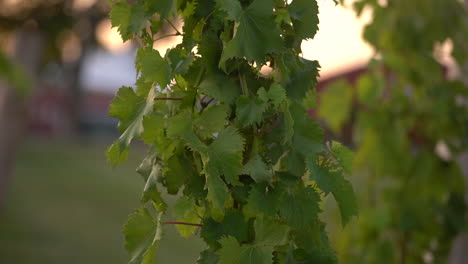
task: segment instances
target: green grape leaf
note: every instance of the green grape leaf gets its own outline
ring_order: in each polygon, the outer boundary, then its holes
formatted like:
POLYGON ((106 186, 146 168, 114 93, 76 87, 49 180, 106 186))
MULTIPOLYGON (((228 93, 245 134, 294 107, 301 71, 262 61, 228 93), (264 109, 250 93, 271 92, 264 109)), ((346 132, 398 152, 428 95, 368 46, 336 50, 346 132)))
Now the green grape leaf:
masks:
POLYGON ((151 200, 158 211, 163 212, 167 209, 167 205, 162 198, 161 194, 158 189, 157 183, 158 179, 161 175, 162 171, 161 165, 153 160, 151 166, 151 171, 146 181, 141 199, 142 202, 145 203, 151 200))
POLYGON ((188 17, 192 16, 195 12, 196 8, 198 4, 199 3, 195 0, 193 1, 187 2, 185 8, 183 10, 182 14, 184 17, 188 17))
POLYGON ((288 262, 286 263, 309 264, 313 264, 317 263, 326 264, 337 264, 338 262, 334 252, 330 250, 322 248, 313 248, 308 252, 303 249, 301 249, 295 250, 294 255, 296 256, 291 256, 288 260, 292 262, 288 262), (296 257, 299 259, 297 261, 293 258, 296 257))
POLYGON ((221 9, 227 12, 229 20, 236 21, 241 16, 242 12, 242 8, 240 2, 237 0, 216 0, 220 8, 221 9))
POLYGON ((350 182, 344 179, 336 188, 332 193, 337 202, 340 209, 342 226, 345 226, 350 220, 354 216, 358 216, 358 206, 356 198, 354 192, 353 188, 350 182))
POLYGON ((147 155, 143 160, 139 166, 137 167, 136 172, 141 175, 145 182, 147 181, 153 169, 153 166, 157 156, 155 152, 150 151, 147 155))
POLYGON ((289 25, 292 24, 291 18, 287 9, 283 8, 281 9, 274 10, 276 11, 276 15, 275 22, 278 24, 285 23, 289 25))
POLYGON ((169 15, 173 10, 175 1, 171 0, 147 0, 149 1, 145 1, 146 5, 145 7, 152 16, 155 12, 159 14, 161 19, 167 18, 169 15))
POLYGON ((218 133, 223 129, 226 124, 226 120, 229 108, 225 105, 213 105, 215 106, 210 106, 205 109, 200 116, 195 122, 196 131, 198 135, 199 135, 203 138, 207 138, 212 137, 214 133, 218 133))
POLYGON ((262 119, 263 114, 268 106, 263 101, 258 98, 250 98, 246 96, 242 95, 237 99, 236 106, 237 106, 236 110, 236 114, 241 123, 245 126, 248 126, 254 123, 259 123, 262 119))
POLYGON ((244 213, 247 215, 254 216, 258 214, 258 212, 262 213, 269 216, 274 216, 276 213, 279 201, 279 196, 280 196, 279 192, 273 189, 269 189, 267 192, 264 187, 258 186, 253 186, 249 194, 246 206, 244 208, 244 213))
POLYGON ((313 38, 318 30, 318 26, 319 22, 318 13, 319 13, 317 1, 315 0, 293 0, 288 9, 293 25, 295 31, 298 36, 304 39, 313 38))
POLYGON ((219 133, 218 137, 208 146, 208 154, 209 160, 205 166, 209 167, 210 175, 213 175, 217 177, 224 175, 226 181, 231 184, 235 185, 238 184, 238 176, 242 170, 242 154, 244 147, 244 140, 234 127, 228 127, 219 133))
MULTIPOLYGON (((171 49, 167 52, 165 56, 166 60, 170 66, 173 73, 176 74, 185 74, 188 70, 191 63, 193 62, 194 58, 192 54, 188 53, 183 49, 179 47, 178 47, 171 49)), ((181 76, 179 76, 180 80, 181 76)))
POLYGON ((158 139, 164 138, 164 131, 165 121, 164 116, 158 113, 153 113, 151 115, 145 116, 144 115, 143 122, 143 127, 144 129, 141 135, 141 138, 146 144, 151 145, 157 142, 158 139))
POLYGON ((212 74, 214 75, 209 75, 200 83, 199 88, 202 93, 211 97, 222 103, 230 104, 234 103, 240 94, 240 87, 229 79, 219 74, 212 74))
POLYGON ((260 247, 258 246, 254 246, 246 247, 248 246, 243 246, 242 254, 240 258, 240 263, 253 264, 273 264, 273 247, 269 246, 264 246, 260 247))
POLYGON ((187 179, 193 175, 193 171, 190 163, 188 159, 187 159, 182 155, 175 155, 167 160, 166 167, 164 174, 164 183, 166 187, 169 194, 176 194, 183 185, 187 179))
POLYGON ((135 92, 133 88, 129 87, 123 86, 117 92, 109 108, 109 115, 119 119, 118 127, 121 132, 125 131, 130 125, 133 121, 133 118, 140 108, 145 102, 145 98, 138 96, 135 92))
POLYGON ((319 117, 323 118, 329 125, 332 130, 338 133, 344 123, 349 118, 352 104, 352 89, 348 83, 344 79, 333 83, 329 86, 322 92, 321 99, 318 110, 319 117))
POLYGON ((302 154, 305 157, 310 156, 311 154, 319 152, 323 150, 323 131, 318 123, 314 120, 308 117, 307 111, 303 107, 302 105, 296 103, 292 103, 290 109, 291 114, 294 120, 294 134, 292 140, 292 146, 295 151, 302 154))
POLYGON ((161 234, 162 230, 161 225, 161 219, 162 213, 159 214, 156 222, 146 208, 140 208, 134 213, 129 216, 128 221, 124 227, 125 243, 125 247, 130 255, 130 259, 129 264, 151 264, 156 262, 156 252, 158 247, 158 243, 161 238, 161 234))
MULTIPOLYGON (((194 200, 187 197, 180 197, 176 202, 173 207, 173 214, 175 218, 176 216, 177 221, 181 222, 197 224, 200 222, 200 218, 197 212, 198 207, 195 203, 194 200)), ((176 225, 177 230, 182 237, 187 238, 191 236, 197 229, 197 226, 183 225, 176 225)))
POLYGON ((267 91, 262 87, 258 90, 258 94, 260 99, 261 99, 265 102, 271 101, 272 102, 274 107, 277 107, 283 102, 287 99, 285 89, 280 85, 275 83, 271 85, 269 90, 267 91))
POLYGON ((196 205, 194 200, 188 197, 181 196, 175 203, 172 209, 172 212, 175 218, 182 218, 186 216, 188 214, 194 209, 196 205))
POLYGON ((279 207, 280 211, 280 215, 285 219, 290 226, 300 229, 309 227, 313 225, 318 219, 320 197, 316 191, 310 188, 299 187, 299 188, 286 191, 281 198, 279 207))
POLYGON ((228 200, 229 200, 230 196, 228 189, 224 182, 222 180, 217 169, 209 161, 205 166, 204 171, 206 178, 206 188, 208 191, 207 200, 211 202, 216 209, 223 211, 228 200))
MULTIPOLYGON (((223 45, 221 40, 214 30, 206 30, 200 37, 200 41, 198 50, 198 54, 202 56, 200 60, 203 64, 209 74, 205 77, 210 78, 210 76, 217 76, 221 79, 226 77, 222 71, 220 70, 218 65, 221 54, 221 50, 219 48, 223 45)), ((193 32, 195 38, 197 32, 193 32)), ((204 24, 202 28, 205 28, 204 24)))
POLYGON ((186 143, 186 146, 193 151, 196 151, 200 153, 205 153, 207 149, 206 145, 202 142, 198 136, 194 133, 193 129, 189 129, 183 136, 183 137, 186 143))
POLYGON ((357 216, 358 210, 357 202, 351 183, 345 179, 341 170, 319 166, 317 163, 316 157, 312 155, 313 156, 308 157, 306 161, 307 166, 311 174, 311 179, 316 181, 318 187, 322 190, 327 193, 331 192, 333 195, 340 209, 342 226, 344 226, 348 223, 352 216, 357 216))
POLYGON ((113 167, 125 161, 127 157, 129 145, 134 138, 138 138, 143 131, 143 120, 144 116, 152 112, 155 95, 155 90, 150 88, 145 101, 145 98, 136 96, 136 95, 132 88, 126 87, 119 88, 119 90, 110 107, 110 115, 120 119, 120 124, 118 128, 125 129, 121 136, 111 145, 107 152, 107 157, 113 167))
POLYGON ((260 216, 256 218, 254 223, 255 235, 255 243, 261 245, 268 245, 272 246, 283 245, 288 242, 288 236, 290 228, 286 225, 275 221, 274 220, 264 216, 260 216))
POLYGON ((308 229, 302 230, 293 234, 293 239, 296 245, 299 249, 296 255, 305 263, 337 263, 337 261, 334 250, 332 248, 328 239, 327 233, 325 229, 325 224, 319 221, 312 227, 308 229))
POLYGON ((302 66, 297 68, 288 68, 290 72, 287 76, 284 86, 285 87, 288 98, 294 101, 302 102, 306 93, 311 90, 314 89, 317 83, 318 71, 320 67, 319 63, 316 61, 310 61, 305 59, 301 59, 302 66))
POLYGON ((157 83, 161 88, 165 88, 169 84, 171 77, 171 70, 170 66, 167 61, 163 58, 161 56, 157 50, 147 48, 145 49, 139 49, 137 56, 137 67, 141 69, 142 77, 146 82, 157 83))
POLYGON ((352 171, 352 166, 354 157, 354 153, 349 149, 347 147, 336 141, 332 141, 330 148, 331 151, 337 161, 342 167, 345 173, 350 174, 352 171))
POLYGON ((206 24, 206 20, 204 19, 200 19, 202 20, 198 21, 193 31, 192 38, 197 41, 201 41, 201 38, 203 30, 206 24))
POLYGON ((292 139, 294 135, 294 120, 291 113, 289 109, 289 104, 286 104, 286 105, 282 111, 282 115, 284 124, 284 130, 282 143, 285 144, 289 143, 292 139))
POLYGON ((220 239, 221 248, 219 251, 220 259, 219 264, 241 264, 240 260, 243 249, 242 248, 234 237, 228 236, 229 237, 224 237, 220 239))
POLYGON ((281 166, 287 170, 287 171, 296 176, 299 178, 303 176, 306 172, 305 159, 299 152, 293 151, 291 151, 287 154, 281 160, 281 166))
POLYGON ((255 155, 244 167, 244 173, 251 176, 257 183, 264 182, 271 182, 272 178, 272 177, 271 173, 267 170, 269 170, 268 166, 267 166, 259 155, 255 155))
POLYGON ((273 15, 273 0, 255 0, 246 8, 240 12, 234 0, 227 0, 223 1, 218 1, 222 10, 229 10, 228 12, 238 25, 234 38, 226 43, 221 56, 220 67, 224 68, 225 62, 229 59, 234 57, 245 58, 250 61, 263 62, 266 54, 278 51, 283 47, 282 40, 280 36, 281 32, 277 27, 273 15))
POLYGON ((183 139, 186 145, 192 150, 197 151, 201 153, 206 153, 207 149, 206 145, 201 141, 195 133, 193 129, 192 122, 192 117, 191 113, 187 111, 184 111, 176 115, 169 118, 169 123, 167 131, 167 136, 172 138, 179 139, 183 139))
POLYGON ((191 114, 185 111, 169 118, 169 124, 167 130, 167 136, 170 137, 178 137, 182 136, 189 130, 191 130, 192 124, 191 114))
POLYGON ((301 261, 302 262, 297 261, 294 257, 294 252, 292 248, 289 248, 287 252, 285 252, 285 255, 279 255, 278 259, 279 259, 278 263, 291 264, 305 264, 301 261))
MULTIPOLYGON (((136 95, 142 97, 146 96, 148 94, 149 90, 153 89, 155 87, 153 84, 153 83, 146 82, 144 78, 138 78, 135 84, 136 86, 136 95)), ((157 88, 156 90, 158 90, 157 88)))
POLYGON ((309 90, 306 94, 304 98, 302 103, 305 108, 305 109, 309 110, 312 109, 316 109, 317 105, 317 97, 316 90, 309 90))
POLYGON ((224 237, 220 240, 222 247, 219 251, 220 259, 219 264, 273 264, 273 247, 265 246, 240 245, 234 237, 228 236, 224 237))
POLYGON ((283 143, 285 136, 284 123, 281 119, 277 119, 279 124, 279 125, 267 133, 264 139, 264 143, 266 148, 265 157, 267 161, 275 167, 283 156, 285 152, 289 148, 289 143, 283 143))
POLYGON ((244 217, 243 214, 236 210, 232 209, 227 209, 223 219, 218 222, 211 218, 205 218, 201 230, 201 236, 206 243, 213 249, 218 249, 220 246, 219 240, 220 240, 222 236, 230 236, 234 237, 239 241, 246 241, 248 238, 248 234, 249 226, 244 217))
POLYGON ((145 10, 142 2, 138 2, 130 6, 126 1, 121 1, 114 4, 110 12, 110 16, 112 27, 118 27, 118 30, 123 40, 126 41, 132 38, 134 33, 135 34, 139 33, 142 29, 145 22, 147 18, 145 10))
MULTIPOLYGON (((206 199, 207 194, 207 190, 205 190, 206 183, 206 179, 205 175, 202 175, 202 173, 197 173, 197 174, 188 178, 184 186, 183 193, 183 195, 192 197, 195 199, 206 199)), ((195 160, 194 161, 195 163, 199 163, 198 159, 197 154, 193 154, 195 160)))

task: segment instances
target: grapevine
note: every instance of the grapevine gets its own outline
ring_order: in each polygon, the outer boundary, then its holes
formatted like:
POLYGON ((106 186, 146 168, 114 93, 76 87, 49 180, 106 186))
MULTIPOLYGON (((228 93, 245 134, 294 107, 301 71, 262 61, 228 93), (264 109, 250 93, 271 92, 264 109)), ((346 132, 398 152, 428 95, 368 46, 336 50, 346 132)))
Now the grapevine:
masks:
POLYGON ((124 40, 136 39, 141 45, 137 52, 135 66, 139 75, 135 87, 121 87, 110 106, 110 115, 119 119, 118 128, 123 134, 108 148, 107 156, 113 166, 125 161, 132 141, 141 140, 150 147, 148 153, 137 170, 146 182, 141 199, 142 206, 130 216, 124 230, 127 249, 130 255, 130 263, 154 263, 159 242, 164 240, 161 229, 173 224, 184 238, 197 233, 206 243, 208 248, 199 255, 198 263, 336 263, 336 256, 328 241, 324 222, 320 221, 321 200, 331 193, 339 206, 343 226, 358 212, 352 186, 344 177, 350 171, 349 162, 353 153, 339 142, 325 142, 323 132, 316 119, 309 116, 307 110, 315 105, 315 90, 319 68, 318 62, 300 58, 302 40, 313 38, 318 30, 318 8, 316 0, 294 0, 289 3, 282 0, 227 0, 207 1, 185 0, 140 0, 130 4, 123 0, 113 3, 110 18, 124 40), (166 51, 163 57, 153 46, 155 42, 167 36, 154 37, 164 24, 172 27, 175 35, 183 37, 182 43, 166 51), (166 192, 179 198, 170 209, 164 199, 166 192), (183 27, 181 31, 172 23, 173 19, 182 19, 183 27), (262 68, 271 67, 271 73, 265 74, 262 68), (167 219, 169 209, 175 219, 167 219))

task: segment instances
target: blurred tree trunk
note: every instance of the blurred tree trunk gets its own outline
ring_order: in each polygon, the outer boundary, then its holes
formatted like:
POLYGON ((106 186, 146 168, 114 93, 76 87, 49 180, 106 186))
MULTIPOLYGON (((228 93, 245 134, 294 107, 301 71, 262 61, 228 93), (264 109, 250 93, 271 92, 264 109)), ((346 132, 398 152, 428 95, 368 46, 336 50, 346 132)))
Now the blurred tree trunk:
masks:
MULTIPOLYGON (((24 129, 25 121, 27 118, 27 98, 23 98, 17 93, 17 89, 4 81, 0 79, 0 208, 4 207, 4 202, 6 195, 8 184, 14 169, 16 153, 25 133, 24 129)), ((15 35, 15 48, 11 55, 14 62, 22 66, 31 82, 35 84, 37 80, 37 75, 40 62, 43 52, 43 39, 40 33, 33 28, 24 28, 17 31, 15 35)))

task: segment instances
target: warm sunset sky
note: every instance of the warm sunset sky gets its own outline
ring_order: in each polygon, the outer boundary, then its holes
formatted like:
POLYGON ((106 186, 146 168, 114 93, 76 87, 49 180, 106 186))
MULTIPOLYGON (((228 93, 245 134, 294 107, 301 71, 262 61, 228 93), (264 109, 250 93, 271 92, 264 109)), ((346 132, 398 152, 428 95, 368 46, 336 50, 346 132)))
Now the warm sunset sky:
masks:
MULTIPOLYGON (((360 65, 365 64, 372 54, 372 51, 368 45, 362 41, 361 37, 362 33, 362 28, 369 16, 363 19, 357 19, 354 12, 348 7, 336 6, 332 0, 318 0, 319 8, 319 16, 320 22, 319 27, 319 31, 313 40, 304 42, 302 46, 305 58, 310 59, 318 60, 322 67, 322 76, 325 77, 328 75, 354 67, 358 64, 360 65)), ((348 5, 352 1, 346 1, 348 5)))
MULTIPOLYGON (((351 66, 357 62, 364 63, 370 56, 372 51, 361 39, 362 28, 366 19, 358 19, 349 7, 336 6, 332 0, 318 0, 319 6, 320 30, 314 39, 303 43, 304 56, 309 59, 319 60, 323 68, 323 72, 327 73, 351 66)), ((109 28, 102 28, 100 36, 107 43, 113 46, 113 49, 118 50, 121 42, 115 29, 111 32, 107 32, 109 28)), ((158 48, 164 51, 171 43, 158 48)), ((96 0, 80 0, 84 2, 90 2, 96 0)), ((106 23, 102 26, 109 27, 110 23, 106 23)), ((347 1, 347 5, 349 6, 352 1, 347 1)))
MULTIPOLYGON (((361 40, 362 29, 365 22, 361 19, 357 19, 353 11, 348 8, 336 6, 332 0, 318 0, 320 24, 318 33, 314 39, 310 41, 305 41, 302 46, 305 58, 319 61, 322 67, 321 76, 326 77, 366 63, 372 53, 371 49, 361 40)), ((135 75, 132 63, 128 63, 132 58, 133 54, 128 53, 131 46, 127 43, 123 46, 119 34, 115 28, 111 30, 109 21, 105 21, 98 27, 97 37, 101 43, 113 52, 114 56, 107 55, 102 51, 93 52, 93 54, 88 54, 85 68, 84 85, 90 87, 102 86, 102 80, 107 79, 104 90, 111 89, 115 90, 123 84, 128 85, 133 85, 135 75), (108 71, 109 67, 114 67, 115 71, 108 71), (110 74, 115 74, 115 77, 107 76, 110 74), (128 80, 123 78, 133 78, 128 80), (121 65, 118 63, 125 63, 121 65)), ((176 42, 177 38, 166 38, 165 44, 161 41, 159 46, 154 47, 162 53, 176 42)), ((87 2, 92 2, 94 0, 81 0, 87 2)), ((348 5, 352 1, 347 0, 348 5)))

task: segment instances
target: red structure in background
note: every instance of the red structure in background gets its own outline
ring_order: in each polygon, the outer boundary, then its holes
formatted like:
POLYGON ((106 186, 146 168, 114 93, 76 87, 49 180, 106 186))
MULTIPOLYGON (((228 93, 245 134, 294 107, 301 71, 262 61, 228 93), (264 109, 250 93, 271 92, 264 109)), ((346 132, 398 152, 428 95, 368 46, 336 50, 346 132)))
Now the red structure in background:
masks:
MULTIPOLYGON (((355 68, 333 76, 320 80, 318 84, 316 89, 319 95, 318 96, 320 99, 320 92, 326 88, 326 86, 327 86, 334 82, 338 80, 343 79, 347 80, 353 87, 361 75, 367 72, 368 68, 366 66, 362 66, 364 67, 355 68)), ((316 109, 310 109, 308 112, 311 117, 316 117, 316 109)))
POLYGON ((36 89, 34 94, 30 97, 29 121, 27 126, 29 131, 34 134, 49 136, 53 136, 66 133, 69 131, 70 125, 70 113, 67 106, 72 98, 65 93, 65 89, 53 87, 41 87, 40 89, 36 89))
MULTIPOLYGON (((37 92, 31 96, 31 101, 29 113, 29 119, 27 127, 30 134, 51 137, 69 134, 73 128, 71 112, 69 107, 71 100, 75 100, 67 93, 65 89, 47 87, 45 88, 37 89, 37 92)), ((79 123, 80 129, 83 124, 86 126, 97 126, 102 125, 115 126, 108 114, 108 108, 115 94, 85 91, 80 98, 80 104, 79 123)), ((89 127, 84 128, 89 129, 89 127)))
POLYGON ((368 69, 367 66, 362 66, 364 67, 355 68, 333 76, 319 81, 317 88, 318 92, 322 91, 326 86, 333 82, 343 78, 347 80, 350 84, 354 85, 361 75, 367 72, 368 69))

